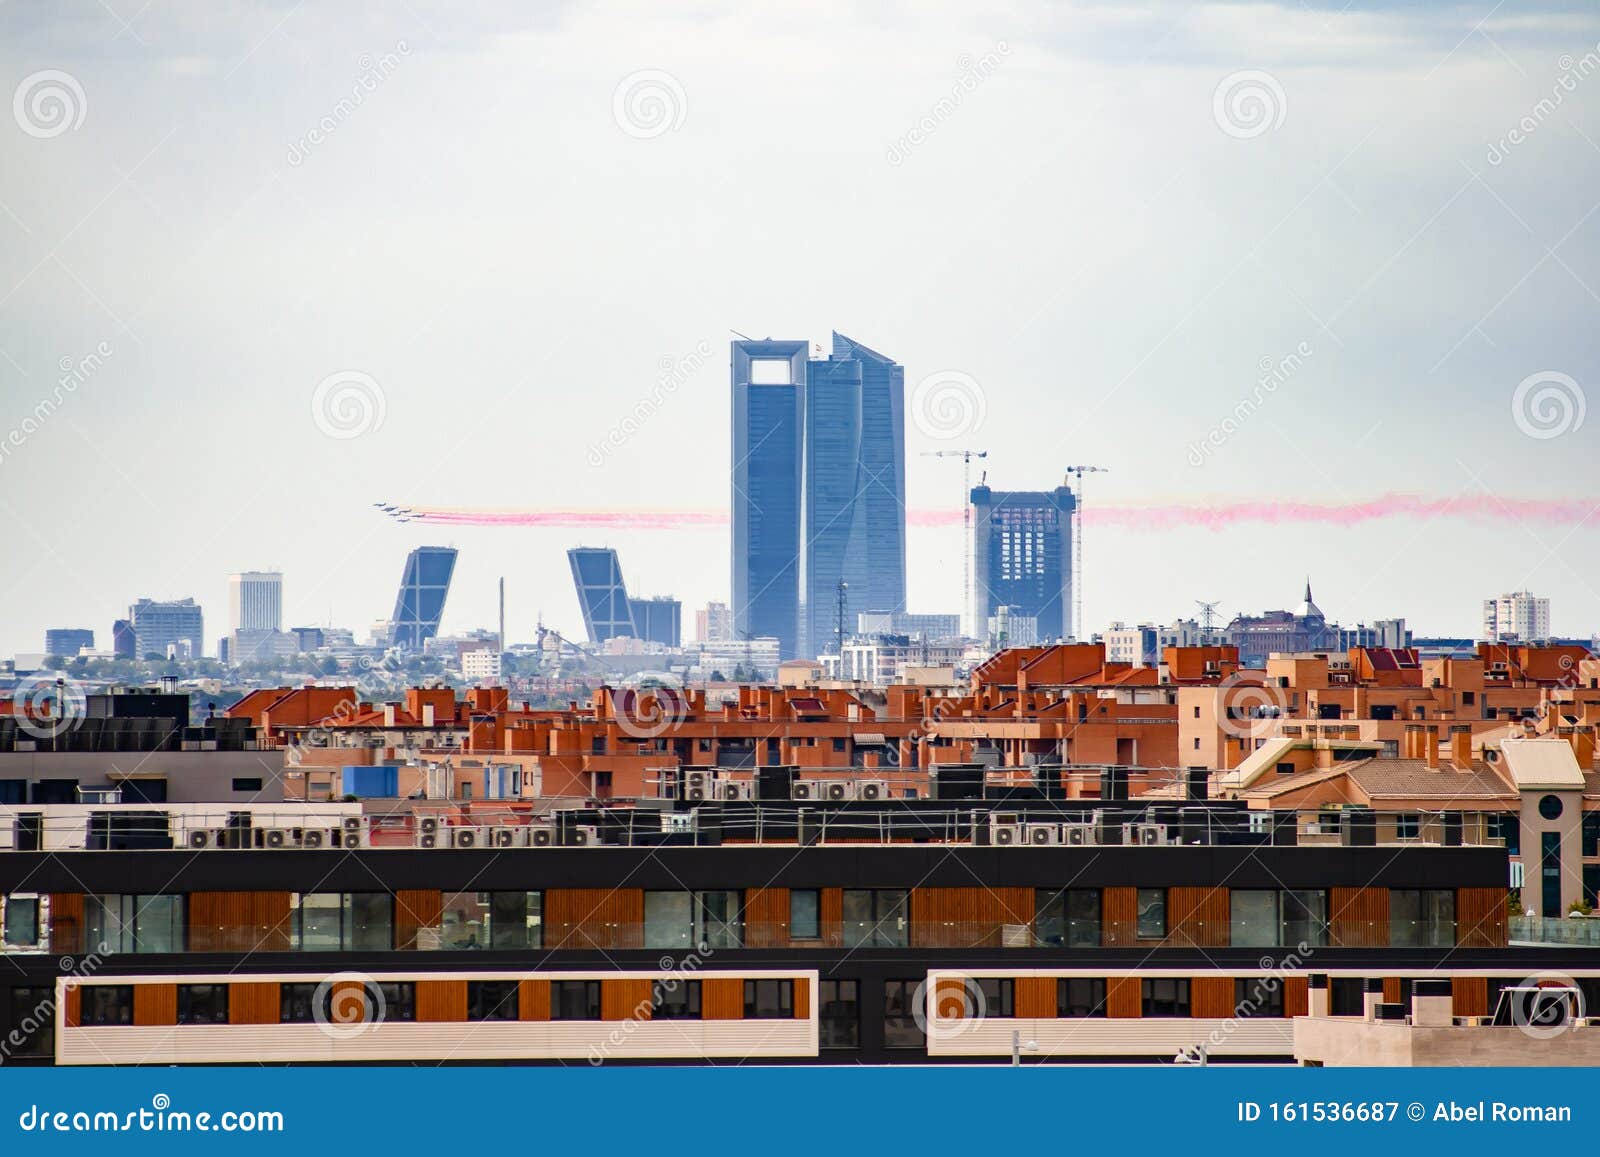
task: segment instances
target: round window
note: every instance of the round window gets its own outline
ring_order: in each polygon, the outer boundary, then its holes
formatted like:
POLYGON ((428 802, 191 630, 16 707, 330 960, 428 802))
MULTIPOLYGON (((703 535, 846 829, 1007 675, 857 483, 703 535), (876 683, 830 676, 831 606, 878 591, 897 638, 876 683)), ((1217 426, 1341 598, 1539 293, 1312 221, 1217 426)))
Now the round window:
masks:
POLYGON ((1558 796, 1551 794, 1542 797, 1538 804, 1538 811, 1545 820, 1552 821, 1559 819, 1563 813, 1564 805, 1558 796))

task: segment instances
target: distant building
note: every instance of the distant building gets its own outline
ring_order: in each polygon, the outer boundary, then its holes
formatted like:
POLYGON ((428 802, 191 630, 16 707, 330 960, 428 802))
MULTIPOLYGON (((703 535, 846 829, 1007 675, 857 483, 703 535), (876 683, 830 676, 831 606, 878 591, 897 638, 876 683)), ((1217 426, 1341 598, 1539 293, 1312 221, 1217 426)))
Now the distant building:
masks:
POLYGON ((1043 634, 1038 617, 1021 613, 1021 609, 1015 606, 1002 605, 996 607, 986 622, 986 642, 989 647, 996 650, 1012 647, 1035 646, 1052 637, 1043 634))
POLYGON ((430 546, 415 548, 408 556, 390 625, 389 645, 408 651, 420 651, 427 640, 438 633, 458 553, 454 548, 430 546))
POLYGON ((890 612, 863 612, 856 615, 856 633, 864 635, 893 634, 925 639, 947 639, 961 637, 961 616, 957 614, 890 612))
POLYGON ((134 636, 134 657, 141 659, 154 655, 163 658, 197 657, 203 655, 203 611, 191 597, 176 601, 160 601, 141 599, 130 607, 129 619, 134 636))
POLYGON ((735 638, 733 630, 731 610, 726 603, 712 602, 696 612, 696 641, 709 642, 729 640, 735 638))
POLYGON ((1116 621, 1104 633, 1102 637, 1108 663, 1126 663, 1136 667, 1155 667, 1160 665, 1162 645, 1162 628, 1148 624, 1141 624, 1131 627, 1116 621))
POLYGON ((732 430, 732 602, 734 635, 776 636, 783 658, 813 655, 836 634, 839 584, 848 583, 847 608, 902 610, 905 598, 904 441, 904 370, 897 362, 836 332, 828 358, 809 359, 807 341, 734 341, 731 347, 732 430))
POLYGON ((667 596, 657 596, 650 598, 631 598, 630 604, 638 637, 645 641, 658 643, 665 647, 676 648, 681 645, 681 601, 667 596))
POLYGON ((464 651, 460 657, 462 673, 465 678, 475 683, 483 684, 497 682, 502 678, 502 652, 491 647, 464 651))
POLYGON ((324 648, 327 636, 323 628, 313 627, 296 627, 290 629, 290 633, 295 637, 297 650, 301 653, 307 653, 324 648))
POLYGON ((71 658, 77 656, 82 649, 94 649, 94 631, 87 629, 48 629, 45 634, 45 654, 71 658))
POLYGON ((293 657, 300 652, 296 637, 293 633, 263 629, 239 629, 224 638, 228 645, 225 661, 232 665, 254 662, 266 662, 293 657))
POLYGON ((278 572, 264 572, 250 571, 230 575, 230 630, 234 632, 243 631, 280 631, 282 624, 282 574, 278 572))
POLYGON ((117 619, 113 625, 113 654, 116 659, 134 659, 138 657, 136 636, 131 619, 117 619))
POLYGON ((1550 599, 1537 597, 1528 591, 1506 593, 1483 602, 1483 638, 1490 642, 1540 642, 1550 639, 1550 599))
POLYGON ((1011 608, 1007 615, 1035 620, 1040 642, 1073 637, 1072 546, 1072 516, 1077 502, 1070 488, 1064 485, 1050 491, 997 491, 983 485, 973 489, 970 496, 973 508, 973 620, 977 627, 984 627, 1002 606, 1011 608))
POLYGON ((1238 648, 1240 663, 1245 666, 1260 666, 1273 654, 1326 651, 1345 652, 1354 647, 1406 648, 1411 646, 1412 636, 1403 618, 1380 620, 1374 627, 1361 624, 1348 628, 1329 621, 1314 600, 1308 579, 1302 601, 1294 610, 1272 610, 1256 616, 1237 615, 1222 632, 1224 643, 1238 648))

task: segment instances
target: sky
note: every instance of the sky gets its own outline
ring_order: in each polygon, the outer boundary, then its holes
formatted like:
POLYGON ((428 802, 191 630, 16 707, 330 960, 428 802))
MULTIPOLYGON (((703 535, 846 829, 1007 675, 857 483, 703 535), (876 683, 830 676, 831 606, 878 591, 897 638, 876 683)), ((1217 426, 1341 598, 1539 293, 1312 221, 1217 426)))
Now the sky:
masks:
POLYGON ((196 597, 207 610, 207 651, 226 624, 228 573, 283 569, 287 624, 367 625, 389 614, 406 551, 426 543, 461 549, 444 630, 492 626, 504 575, 510 641, 531 639, 536 621, 581 634, 565 549, 615 545, 634 593, 678 595, 692 608, 729 595, 727 524, 445 527, 390 522, 373 502, 531 511, 728 511, 728 342, 734 333, 826 342, 836 328, 906 366, 910 609, 956 612, 961 599, 961 463, 926 452, 981 447, 992 487, 1054 487, 1068 465, 1099 465, 1086 486, 1084 622, 1169 621, 1215 599, 1226 615, 1296 605, 1308 574, 1322 610, 1345 623, 1404 615, 1419 634, 1475 635, 1484 597, 1524 587, 1549 597, 1557 634, 1600 631, 1600 344, 1600 19, 1587 3, 896 4, 150 3, 0 4, 0 293, 0 654, 40 649, 46 627, 93 627, 101 646, 134 599, 196 597), (1305 518, 1303 503, 1367 514, 1305 518))

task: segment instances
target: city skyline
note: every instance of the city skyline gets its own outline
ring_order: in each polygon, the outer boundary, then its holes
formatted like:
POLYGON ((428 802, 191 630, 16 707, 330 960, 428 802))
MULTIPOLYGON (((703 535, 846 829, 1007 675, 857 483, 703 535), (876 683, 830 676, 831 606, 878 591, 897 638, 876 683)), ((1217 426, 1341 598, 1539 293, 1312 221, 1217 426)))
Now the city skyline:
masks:
MULTIPOLYGON (((1586 70, 1600 37, 1593 14, 1563 3, 1521 6, 1514 20, 1487 4, 1423 13, 1387 6, 1229 10, 1020 8, 1000 22, 955 8, 927 10, 914 28, 864 28, 846 39, 800 20, 768 28, 757 68, 733 7, 626 22, 598 13, 472 15, 447 26, 403 12, 341 23, 313 10, 247 14, 224 30, 157 7, 127 37, 98 5, 9 12, 0 66, 14 93, 35 73, 65 71, 83 90, 81 124, 6 124, 0 142, 5 317, 0 318, 0 508, 16 543, 0 653, 34 650, 49 627, 92 626, 103 645, 132 598, 193 598, 224 623, 227 575, 260 559, 262 541, 286 575, 284 623, 361 626, 385 615, 396 561, 416 545, 453 544, 462 556, 443 631, 494 623, 502 574, 512 638, 527 637, 539 616, 576 636, 582 620, 561 558, 576 538, 567 530, 398 525, 369 510, 381 495, 432 505, 726 511, 727 333, 863 334, 906 367, 906 502, 959 515, 960 471, 921 453, 963 445, 986 447, 997 485, 1046 489, 1070 462, 1103 462, 1086 500, 1085 624, 1169 620, 1203 597, 1236 612, 1283 605, 1311 570, 1329 614, 1346 623, 1404 614, 1419 635, 1473 635, 1492 592, 1533 589, 1552 599, 1553 634, 1586 637, 1600 624, 1592 442, 1596 355, 1597 153, 1584 139, 1600 94, 1586 70), (1434 503, 1347 525, 1305 520, 1095 526, 1095 510, 1292 502, 1362 505, 1389 493, 1434 503), (628 78, 665 72, 669 119, 659 133, 616 112, 628 78), (575 121, 530 123, 526 150, 497 148, 481 108, 577 109, 575 121), (785 231, 802 260, 769 277, 750 255, 785 231), (183 496, 226 491, 225 515, 173 522, 183 496), (1524 515, 1518 502, 1589 501, 1560 523, 1524 515), (1244 75, 1265 119, 1240 121, 1228 81, 1244 75), (785 180, 808 169, 857 175, 838 189, 785 180), (546 157, 562 157, 572 180, 549 182, 546 157), (104 495, 118 496, 119 517, 96 519, 104 495), (151 525, 177 534, 157 551, 151 525)), ((606 531, 639 586, 696 605, 728 598, 728 527, 606 531)), ((907 609, 940 614, 961 606, 958 528, 907 526, 907 609)))

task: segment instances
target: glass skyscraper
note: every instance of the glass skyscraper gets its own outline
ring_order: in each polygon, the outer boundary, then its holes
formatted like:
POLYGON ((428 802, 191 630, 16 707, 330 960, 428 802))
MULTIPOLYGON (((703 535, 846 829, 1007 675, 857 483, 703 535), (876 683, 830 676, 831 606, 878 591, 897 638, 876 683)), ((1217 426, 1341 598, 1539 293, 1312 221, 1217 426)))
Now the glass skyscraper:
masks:
POLYGON ((979 634, 998 607, 1010 607, 1009 616, 1036 619, 1039 642, 1070 638, 1074 634, 1072 584, 1072 516, 1077 502, 1070 488, 1064 485, 1050 491, 995 491, 984 485, 972 489, 970 496, 973 507, 973 619, 979 634))
POLYGON ((390 645, 404 650, 420 651, 427 640, 437 635, 457 556, 455 548, 439 547, 418 547, 408 555, 390 626, 390 645))
POLYGON ((857 612, 905 610, 904 368, 885 356, 835 332, 829 358, 808 359, 805 342, 733 342, 733 587, 735 631, 778 637, 781 657, 813 656, 828 648, 837 629, 840 581, 847 583, 845 622, 853 625, 857 612))

